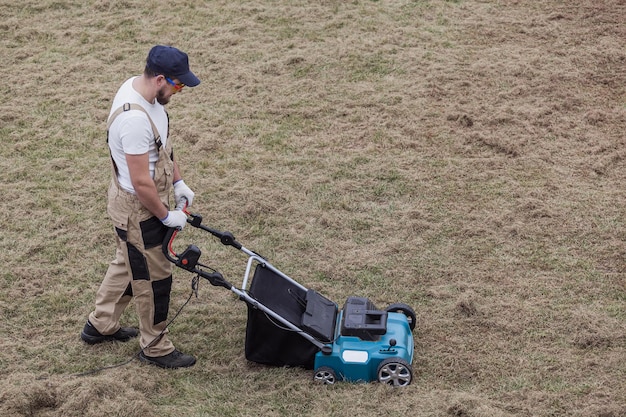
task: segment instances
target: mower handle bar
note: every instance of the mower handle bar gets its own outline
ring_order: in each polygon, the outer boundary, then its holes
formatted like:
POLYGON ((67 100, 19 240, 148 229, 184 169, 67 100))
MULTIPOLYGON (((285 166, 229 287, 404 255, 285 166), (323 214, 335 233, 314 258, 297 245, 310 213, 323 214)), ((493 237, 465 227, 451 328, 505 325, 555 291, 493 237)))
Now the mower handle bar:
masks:
POLYGON ((202 224, 202 216, 198 214, 194 213, 190 213, 186 210, 188 205, 188 200, 184 197, 182 197, 176 207, 176 210, 181 210, 185 212, 188 216, 187 222, 194 227, 199 228, 206 231, 210 233, 214 236, 220 239, 221 243, 226 246, 232 246, 237 249, 242 250, 243 246, 238 242, 235 239, 232 233, 227 231, 220 231, 206 226, 202 224))
MULTIPOLYGON (((228 289, 232 289, 233 285, 227 282, 219 272, 215 272, 209 273, 196 267, 201 253, 200 249, 194 245, 189 245, 185 251, 180 255, 175 253, 172 249, 173 242, 180 228, 169 228, 164 238, 162 245, 162 250, 166 258, 175 265, 182 268, 195 273, 208 280, 215 286, 222 286, 228 289)), ((208 232, 219 239, 222 244, 226 246, 232 246, 250 256, 256 256, 263 259, 261 255, 247 249, 236 240, 231 232, 225 231, 221 231, 206 226, 202 224, 202 216, 198 214, 187 212, 187 200, 183 197, 176 206, 176 210, 183 210, 187 216, 187 222, 192 226, 208 232)))

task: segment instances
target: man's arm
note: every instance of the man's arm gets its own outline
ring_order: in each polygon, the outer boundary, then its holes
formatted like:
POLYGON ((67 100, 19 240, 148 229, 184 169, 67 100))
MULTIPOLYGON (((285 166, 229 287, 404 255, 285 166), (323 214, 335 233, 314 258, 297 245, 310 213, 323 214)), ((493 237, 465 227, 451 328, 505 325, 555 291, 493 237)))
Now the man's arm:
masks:
POLYGON ((154 181, 150 175, 149 166, 149 158, 148 153, 137 155, 125 154, 128 167, 129 173, 133 187, 138 198, 142 205, 148 209, 154 215, 160 219, 164 219, 168 214, 168 210, 164 204, 160 200, 154 181))
POLYGON ((175 183, 180 180, 182 179, 177 162, 174 159, 173 164, 173 181, 171 182, 175 183))

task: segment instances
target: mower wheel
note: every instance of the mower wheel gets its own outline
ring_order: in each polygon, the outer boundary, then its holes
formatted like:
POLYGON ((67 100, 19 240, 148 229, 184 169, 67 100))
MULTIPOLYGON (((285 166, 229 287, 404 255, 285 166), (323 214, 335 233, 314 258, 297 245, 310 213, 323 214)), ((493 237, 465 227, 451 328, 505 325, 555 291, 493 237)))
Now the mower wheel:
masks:
POLYGON ((382 361, 377 370, 378 382, 388 384, 397 387, 408 386, 412 381, 413 373, 411 365, 404 360, 399 358, 389 358, 382 361))
POLYGON ((314 381, 321 384, 328 385, 333 385, 337 380, 335 371, 331 368, 326 366, 322 366, 315 371, 314 376, 314 381))
POLYGON ((403 303, 394 303, 387 307, 386 312, 395 312, 402 313, 406 316, 411 330, 414 330, 416 326, 416 314, 412 308, 408 305, 403 303))

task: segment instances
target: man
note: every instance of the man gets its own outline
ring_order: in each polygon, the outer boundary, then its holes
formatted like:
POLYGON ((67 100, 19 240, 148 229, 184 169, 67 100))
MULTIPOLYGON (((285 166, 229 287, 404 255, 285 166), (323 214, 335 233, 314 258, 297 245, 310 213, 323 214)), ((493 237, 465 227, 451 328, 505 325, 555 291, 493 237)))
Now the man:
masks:
POLYGON ((95 307, 81 333, 81 339, 90 345, 108 341, 127 341, 140 335, 140 360, 165 368, 189 367, 195 363, 195 358, 176 349, 168 337, 166 328, 172 282, 172 265, 161 252, 161 245, 168 227, 185 227, 187 217, 181 210, 170 210, 169 197, 172 187, 177 205, 183 198, 191 205, 195 194, 183 181, 168 136, 169 121, 165 106, 175 94, 184 88, 197 86, 201 81, 190 71, 187 54, 173 47, 157 45, 150 49, 143 74, 129 79, 119 89, 113 101, 108 122, 108 143, 113 164, 113 174, 108 193, 107 211, 113 222, 117 241, 116 258, 111 263, 96 295, 95 307), (133 298, 139 320, 139 329, 119 326, 120 315, 133 298))

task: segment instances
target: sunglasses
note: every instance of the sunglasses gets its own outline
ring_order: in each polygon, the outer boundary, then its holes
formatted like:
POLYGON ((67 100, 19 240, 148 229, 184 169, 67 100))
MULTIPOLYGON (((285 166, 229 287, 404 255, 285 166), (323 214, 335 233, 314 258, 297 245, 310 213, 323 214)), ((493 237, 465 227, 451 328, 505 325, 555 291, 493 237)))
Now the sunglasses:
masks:
POLYGON ((173 86, 176 91, 174 92, 178 92, 182 90, 185 86, 184 84, 178 84, 176 83, 171 79, 167 77, 164 77, 167 82, 171 85, 173 86))

